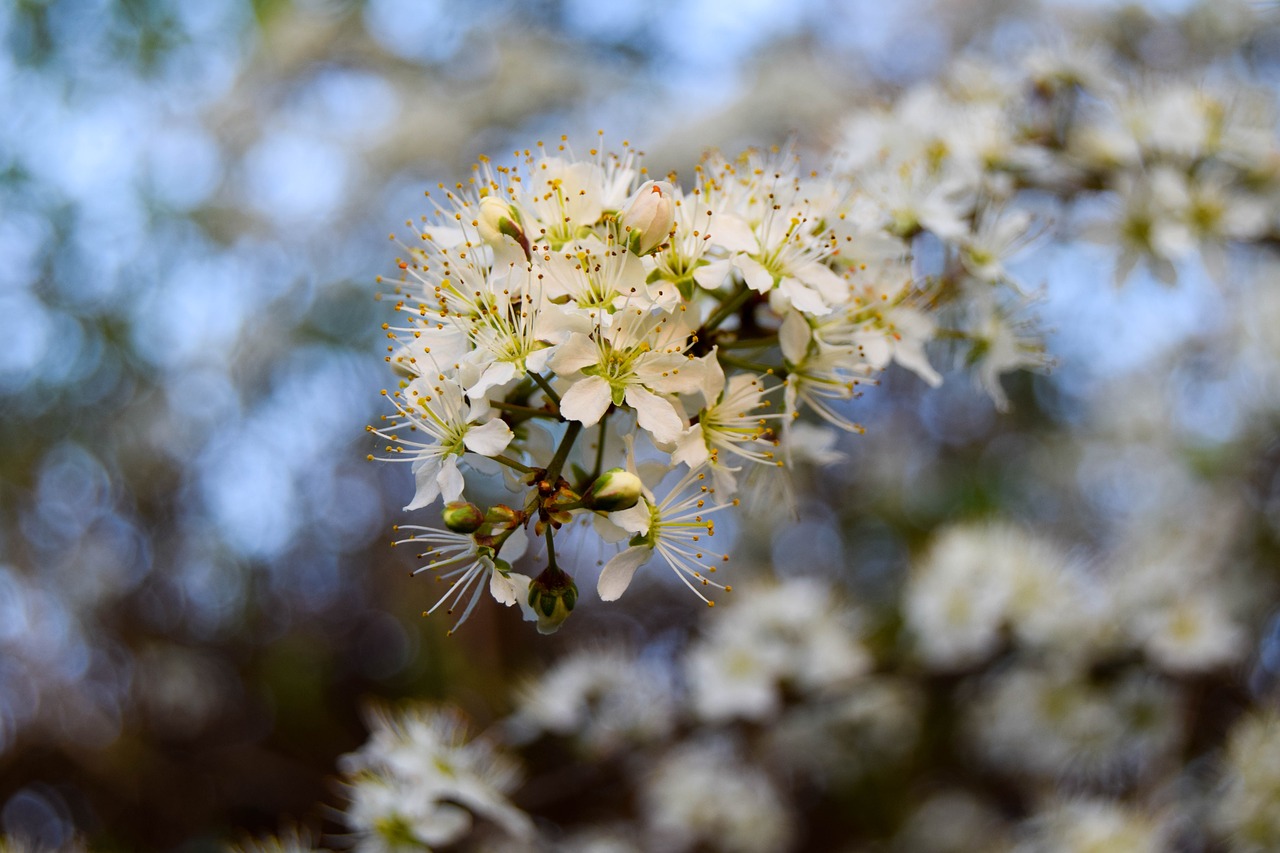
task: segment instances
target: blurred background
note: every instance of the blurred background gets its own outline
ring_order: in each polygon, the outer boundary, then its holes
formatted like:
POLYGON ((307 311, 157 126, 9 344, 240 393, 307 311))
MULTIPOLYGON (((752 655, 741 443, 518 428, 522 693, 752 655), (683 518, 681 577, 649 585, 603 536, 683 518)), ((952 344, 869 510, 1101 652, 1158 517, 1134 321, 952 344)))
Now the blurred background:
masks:
MULTIPOLYGON (((484 722, 507 712, 513 676, 602 635, 643 643, 687 632, 704 610, 660 585, 638 590, 610 609, 588 601, 560 635, 544 637, 486 607, 454 638, 420 615, 435 594, 387 544, 413 489, 407 470, 364 461, 386 374, 374 277, 393 266, 387 235, 425 212, 424 188, 465 178, 474 160, 566 134, 581 147, 629 141, 646 152, 650 171, 690 177, 701 152, 797 139, 803 151, 824 151, 838 140, 845 114, 939 75, 960 54, 1012 55, 1071 26, 1153 73, 1189 69, 1205 81, 1228 72, 1273 91, 1280 68, 1280 31, 1272 8, 1219 2, 1073 7, 1022 2, 664 2, 369 0, 9 0, 0 7, 0 738, 0 831, 56 847, 81 834, 98 849, 216 849, 225 840, 279 828, 281 816, 323 827, 335 798, 334 759, 365 740, 360 708, 371 698, 447 698, 484 722)), ((1018 274, 1043 295, 1038 308, 1054 369, 1006 379, 1013 410, 1002 415, 960 369, 937 391, 896 368, 854 406, 869 433, 841 444, 852 460, 801 485, 801 519, 738 538, 740 571, 833 578, 862 603, 894 599, 909 561, 941 523, 998 513, 1047 530, 1084 558, 1118 548, 1137 522, 1186 524, 1230 503, 1233 520, 1207 550, 1273 583, 1280 523, 1280 444, 1276 440, 1280 304, 1261 261, 1225 289, 1192 264, 1172 288, 1141 274, 1114 288, 1111 253, 1077 242, 1045 241, 1018 274)), ((1204 695, 1237 706, 1275 689, 1280 642, 1270 591, 1242 618, 1259 645, 1204 695)))

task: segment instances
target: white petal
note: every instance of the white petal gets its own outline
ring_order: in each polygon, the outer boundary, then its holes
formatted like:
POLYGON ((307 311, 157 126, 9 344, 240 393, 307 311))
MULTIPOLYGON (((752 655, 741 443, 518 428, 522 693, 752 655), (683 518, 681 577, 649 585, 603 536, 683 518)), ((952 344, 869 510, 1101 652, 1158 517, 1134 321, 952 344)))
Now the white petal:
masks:
POLYGON ((538 615, 528 603, 528 592, 531 581, 530 577, 516 572, 512 572, 507 575, 507 579, 511 584, 515 593, 515 603, 520 607, 524 621, 534 622, 538 621, 538 615))
POLYGON ((738 468, 731 468, 722 464, 718 464, 710 468, 718 497, 724 499, 737 494, 737 482, 735 474, 742 469, 738 468))
POLYGON ((732 267, 731 262, 727 259, 716 261, 698 268, 694 271, 693 276, 698 285, 709 290, 715 290, 723 284, 732 267))
POLYGON ((461 838, 470 830, 472 823, 471 813, 461 806, 444 802, 432 802, 425 805, 425 813, 413 821, 413 833, 424 842, 432 847, 449 844, 461 838))
POLYGON ((647 535, 652 519, 649 503, 645 500, 641 500, 631 509, 617 511, 609 514, 608 519, 611 523, 618 526, 632 534, 647 535))
POLYGON ((457 462, 455 456, 448 456, 442 463, 437 480, 440 487, 440 492, 447 503, 461 499, 465 484, 463 477, 457 466, 457 462))
POLYGON ((730 252, 751 252, 757 249, 758 243, 748 223, 740 217, 724 213, 715 213, 710 218, 707 230, 711 237, 710 242, 730 252))
POLYGON ((527 370, 537 373, 541 373, 545 368, 549 359, 558 350, 553 346, 545 346, 528 354, 525 358, 525 362, 527 370))
POLYGON ((726 378, 722 367, 718 361, 716 347, 706 357, 706 370, 703 376, 703 382, 701 390, 704 401, 704 406, 709 407, 716 403, 724 389, 726 378))
POLYGON ((875 369, 883 369, 889 362, 893 354, 893 348, 886 333, 882 330, 873 330, 867 334, 857 336, 856 340, 861 354, 866 362, 875 369))
POLYGON ((562 397, 560 407, 561 415, 570 420, 578 421, 587 426, 596 425, 612 401, 611 386, 607 380, 599 376, 590 376, 575 382, 572 386, 562 397))
POLYGON ((639 426, 649 432, 658 443, 663 444, 676 441, 686 426, 670 402, 640 386, 633 385, 626 388, 625 401, 636 410, 639 426))
MULTIPOLYGON (((655 459, 649 459, 635 463, 634 471, 644 484, 658 484, 669 473, 674 470, 674 466, 655 459)), ((655 501, 650 491, 646 486, 645 497, 652 505, 655 501)))
POLYGON ((567 375, 599 362, 600 352, 595 342, 587 335, 575 332, 570 335, 568 340, 558 348, 555 355, 548 361, 551 367, 558 375, 567 375))
POLYGON ((627 589, 636 571, 652 554, 652 548, 636 546, 626 549, 615 556, 604 566, 598 581, 597 589, 600 598, 605 601, 616 601, 627 589))
POLYGON ((937 387, 942 384, 943 378, 932 366, 929 362, 922 343, 914 341, 910 342, 904 341, 895 348, 894 358, 899 364, 915 373, 932 387, 937 387))
POLYGON ((494 599, 506 606, 511 606, 517 602, 518 586, 512 580, 510 576, 504 576, 502 572, 495 570, 491 570, 490 591, 494 599))
POLYGON ((646 354, 635 368, 635 377, 645 386, 654 391, 666 394, 678 393, 689 394, 699 392, 705 383, 705 374, 708 369, 705 358, 692 358, 677 354, 646 354))
POLYGON ((608 516, 601 514, 593 514, 592 522, 595 533, 607 543, 614 544, 631 538, 633 534, 609 520, 608 516))
POLYGON ((845 301, 849 294, 848 283, 824 264, 815 262, 807 265, 796 271, 796 278, 819 291, 825 302, 831 305, 836 305, 845 301))
POLYGON ((831 313, 831 307, 819 292, 797 278, 788 276, 778 283, 778 290, 785 294, 791 302, 792 307, 807 314, 818 317, 831 313))
POLYGON ((513 438, 513 434, 507 424, 499 418, 495 418, 482 425, 469 428, 464 437, 464 443, 467 449, 481 455, 491 457, 503 452, 513 438))
POLYGON ((779 341, 784 358, 791 363, 798 365, 804 362, 811 335, 811 329, 807 320, 797 311, 792 310, 787 313, 779 332, 779 341))
POLYGON ((409 510, 417 509, 428 505, 438 497, 440 492, 438 481, 438 476, 440 469, 440 459, 437 455, 423 458, 419 464, 415 466, 416 491, 413 500, 403 508, 409 510))
POLYGON ((484 396, 489 389, 509 382, 515 375, 515 365, 511 362, 502 361, 489 364, 484 370, 476 383, 467 389, 467 397, 473 400, 484 396))
POLYGON ((759 293, 767 292, 775 285, 774 276, 757 261, 747 256, 741 256, 736 259, 736 264, 742 273, 745 282, 751 289, 759 293))
POLYGON ((676 449, 671 456, 673 464, 684 464, 692 469, 706 461, 709 457, 709 452, 704 438, 702 424, 698 423, 694 425, 678 439, 676 449))

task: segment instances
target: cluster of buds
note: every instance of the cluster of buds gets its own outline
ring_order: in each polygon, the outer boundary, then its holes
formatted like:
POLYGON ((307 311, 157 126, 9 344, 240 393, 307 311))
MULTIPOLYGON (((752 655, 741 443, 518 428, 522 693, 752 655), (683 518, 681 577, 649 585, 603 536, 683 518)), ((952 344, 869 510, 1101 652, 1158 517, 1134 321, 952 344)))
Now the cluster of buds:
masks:
POLYGON ((895 208, 836 172, 803 172, 790 154, 749 152, 732 161, 713 155, 700 166, 693 189, 648 177, 634 150, 576 158, 564 144, 519 152, 511 167, 482 160, 470 181, 429 193, 437 212, 416 225, 394 288, 399 323, 384 325, 390 342, 386 359, 401 377, 397 389, 385 393, 396 409, 370 431, 385 440, 386 458, 411 461, 417 488, 408 510, 446 501, 445 530, 416 529, 454 548, 448 559, 429 563, 457 578, 442 601, 457 602, 477 579, 487 574, 495 599, 522 606, 544 631, 555 628, 573 610, 578 594, 570 570, 556 563, 554 540, 578 514, 594 514, 592 528, 607 540, 628 543, 602 570, 596 588, 605 601, 619 598, 640 566, 658 557, 703 601, 726 557, 709 549, 716 513, 739 504, 739 495, 764 489, 794 460, 830 458, 831 437, 818 438, 796 419, 808 409, 830 428, 859 431, 847 404, 893 360, 936 382, 923 346, 935 335, 939 285, 916 282, 910 241, 899 232, 895 208), (482 511, 464 502, 464 468, 493 470, 489 459, 507 468, 519 510, 482 511), (545 548, 545 570, 532 581, 509 570, 515 532, 527 528, 545 548))

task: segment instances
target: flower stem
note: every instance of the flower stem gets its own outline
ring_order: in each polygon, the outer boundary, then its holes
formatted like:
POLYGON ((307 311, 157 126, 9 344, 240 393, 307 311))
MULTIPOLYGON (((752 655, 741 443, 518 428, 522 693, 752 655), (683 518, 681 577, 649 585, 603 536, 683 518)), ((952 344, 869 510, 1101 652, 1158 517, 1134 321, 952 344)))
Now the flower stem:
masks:
POLYGON ((546 410, 523 405, 498 401, 490 401, 491 406, 502 411, 525 416, 530 418, 537 417, 559 420, 560 417, 558 413, 551 412, 546 410))
POLYGON ((698 331, 697 335, 700 340, 715 330, 725 320, 737 312, 748 300, 754 293, 745 283, 739 285, 739 289, 722 303, 716 310, 702 325, 698 331))
POLYGON ((559 571, 555 556, 554 539, 553 529, 551 525, 547 525, 545 529, 545 536, 547 547, 548 565, 548 569, 553 569, 559 571))
POLYGON ((500 463, 524 473, 531 473, 534 469, 504 455, 497 455, 489 458, 491 458, 500 463))
POLYGON ((545 378, 539 374, 531 371, 529 374, 556 407, 558 411, 560 404, 560 397, 545 378))
POLYGON ((606 411, 599 424, 599 428, 598 443, 596 451, 596 456, 590 480, 592 483, 600 476, 602 468, 606 435, 606 425, 610 412, 606 411))
POLYGON ((774 335, 764 337, 756 338, 747 338, 729 341, 718 342, 717 345, 721 350, 730 349, 764 348, 778 345, 778 337, 774 335))
POLYGON ((718 360, 721 364, 759 373, 765 373, 780 378, 785 378, 788 372, 786 369, 738 358, 724 353, 718 353, 718 360))
POLYGON ((570 421, 568 427, 554 456, 546 471, 546 479, 554 484, 559 476, 572 446, 583 428, 582 422, 570 421))

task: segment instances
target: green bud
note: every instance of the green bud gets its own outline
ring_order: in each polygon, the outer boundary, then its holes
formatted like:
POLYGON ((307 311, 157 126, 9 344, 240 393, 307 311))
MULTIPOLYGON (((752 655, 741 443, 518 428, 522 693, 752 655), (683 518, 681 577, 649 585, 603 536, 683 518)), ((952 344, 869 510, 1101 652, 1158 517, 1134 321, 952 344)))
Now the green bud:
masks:
POLYGON ((508 526, 520 521, 520 514, 515 510, 510 507, 503 504, 497 504, 489 509, 484 517, 484 521, 488 522, 497 526, 508 526))
POLYGON ((611 512, 632 508, 637 504, 642 494, 643 485, 640 479, 634 474, 621 468, 613 468, 604 472, 593 482, 582 499, 583 505, 592 510, 611 512))
POLYGON ((477 505, 467 502, 453 502, 446 505, 442 511, 442 518, 446 527, 453 532, 470 534, 479 529, 485 521, 485 514, 477 505))
POLYGON ((549 567, 529 584, 528 602, 537 618, 538 633, 547 634, 554 633, 573 611, 578 597, 578 590, 572 578, 558 568, 549 567))

